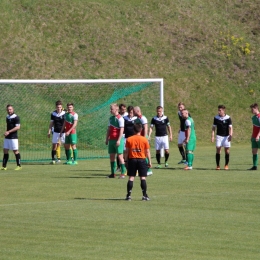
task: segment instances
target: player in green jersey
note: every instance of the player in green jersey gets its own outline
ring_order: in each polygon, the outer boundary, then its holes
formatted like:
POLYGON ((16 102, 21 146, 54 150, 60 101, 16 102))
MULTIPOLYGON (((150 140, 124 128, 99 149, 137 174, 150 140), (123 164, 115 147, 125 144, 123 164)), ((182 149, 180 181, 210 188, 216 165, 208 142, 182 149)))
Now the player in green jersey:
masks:
POLYGON ((194 151, 196 147, 196 135, 195 130, 194 121, 190 116, 189 118, 189 114, 188 110, 184 109, 181 113, 182 113, 182 117, 187 120, 185 120, 185 136, 184 145, 186 145, 186 156, 188 164, 184 169, 185 170, 192 170, 192 168, 194 157, 194 151))

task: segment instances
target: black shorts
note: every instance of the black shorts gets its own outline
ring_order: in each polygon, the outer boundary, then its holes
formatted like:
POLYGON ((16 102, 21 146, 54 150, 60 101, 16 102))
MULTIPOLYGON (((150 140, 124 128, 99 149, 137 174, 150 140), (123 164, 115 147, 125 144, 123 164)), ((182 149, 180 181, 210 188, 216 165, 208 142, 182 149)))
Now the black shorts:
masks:
POLYGON ((145 177, 147 176, 148 166, 146 160, 147 159, 143 159, 133 158, 132 159, 128 159, 127 175, 130 176, 136 176, 137 170, 140 177, 145 177))

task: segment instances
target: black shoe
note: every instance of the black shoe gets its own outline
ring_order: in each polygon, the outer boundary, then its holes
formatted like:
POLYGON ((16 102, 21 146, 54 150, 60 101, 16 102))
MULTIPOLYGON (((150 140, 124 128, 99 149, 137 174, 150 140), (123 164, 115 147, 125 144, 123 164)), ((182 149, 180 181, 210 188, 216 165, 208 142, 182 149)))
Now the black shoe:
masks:
POLYGON ((142 201, 149 201, 151 199, 147 196, 149 195, 144 196, 142 197, 142 201))
POLYGON ((126 196, 125 200, 127 201, 131 201, 131 196, 126 196))
POLYGON ((257 166, 253 166, 252 168, 248 169, 249 170, 257 170, 257 166))
POLYGON ((106 177, 108 178, 115 178, 117 176, 114 174, 110 174, 110 175, 106 177))

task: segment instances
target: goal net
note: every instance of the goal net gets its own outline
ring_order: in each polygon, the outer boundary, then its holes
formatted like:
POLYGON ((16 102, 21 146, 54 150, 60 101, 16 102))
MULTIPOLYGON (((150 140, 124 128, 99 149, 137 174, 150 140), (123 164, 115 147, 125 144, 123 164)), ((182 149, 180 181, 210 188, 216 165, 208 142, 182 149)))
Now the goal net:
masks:
MULTIPOLYGON (((48 130, 51 112, 55 110, 55 101, 61 100, 65 109, 68 102, 74 103, 74 110, 79 116, 77 128, 78 142, 77 147, 79 151, 79 159, 86 159, 108 157, 107 147, 105 144, 105 139, 110 113, 110 104, 115 103, 119 104, 123 103, 127 106, 141 106, 142 114, 146 116, 149 122, 156 113, 156 106, 163 105, 163 79, 143 79, 141 80, 0 80, 0 91, 1 89, 0 101, 2 105, 0 123, 0 127, 2 134, 6 128, 6 105, 9 104, 13 105, 15 113, 20 117, 21 124, 21 128, 18 132, 19 142, 19 148, 23 162, 47 162, 51 160, 51 138, 47 137, 48 130)), ((65 155, 64 148, 61 146, 61 159, 65 161, 65 155)))

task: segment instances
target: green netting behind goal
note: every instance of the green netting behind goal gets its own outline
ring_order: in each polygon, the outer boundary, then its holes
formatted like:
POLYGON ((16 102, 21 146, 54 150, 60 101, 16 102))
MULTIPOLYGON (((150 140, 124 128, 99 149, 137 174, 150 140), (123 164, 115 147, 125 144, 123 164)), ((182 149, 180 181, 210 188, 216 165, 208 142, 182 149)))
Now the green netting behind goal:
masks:
MULTIPOLYGON (((6 126, 5 118, 6 116, 6 105, 10 104, 14 106, 15 113, 20 116, 21 124, 21 128, 18 132, 19 140, 19 148, 23 162, 46 162, 51 160, 51 140, 47 136, 51 112, 55 110, 55 101, 61 100, 65 109, 68 102, 74 103, 74 110, 79 114, 79 119, 77 127, 78 141, 77 147, 79 151, 79 159, 86 159, 108 157, 107 148, 105 141, 106 132, 110 115, 110 103, 123 103, 127 105, 140 106, 143 114, 146 116, 149 122, 154 115, 156 106, 160 105, 160 92, 159 83, 151 83, 117 83, 75 84, 0 84, 1 95, 0 100, 2 107, 1 111, 0 126, 1 132, 4 133, 6 126)), ((61 149, 61 159, 65 161, 65 154, 63 146, 61 149)), ((15 158, 10 152, 10 160, 15 158)))

